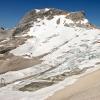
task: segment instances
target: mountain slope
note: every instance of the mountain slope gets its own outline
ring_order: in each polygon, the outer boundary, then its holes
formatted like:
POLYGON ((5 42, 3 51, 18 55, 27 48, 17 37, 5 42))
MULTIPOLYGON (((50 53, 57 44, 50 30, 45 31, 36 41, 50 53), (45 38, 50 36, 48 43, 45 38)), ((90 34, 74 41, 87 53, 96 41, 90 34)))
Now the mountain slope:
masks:
POLYGON ((0 43, 0 74, 1 72, 0 78, 4 78, 5 79, 7 83, 13 83, 17 81, 21 81, 24 85, 28 84, 32 82, 32 80, 40 80, 51 81, 55 83, 64 80, 66 77, 79 74, 85 72, 87 69, 92 68, 100 64, 100 30, 90 23, 86 17, 84 12, 68 12, 57 9, 45 8, 47 9, 37 9, 33 10, 27 14, 23 18, 16 27, 11 30, 9 30, 11 34, 9 37, 4 37, 2 41, 0 43))

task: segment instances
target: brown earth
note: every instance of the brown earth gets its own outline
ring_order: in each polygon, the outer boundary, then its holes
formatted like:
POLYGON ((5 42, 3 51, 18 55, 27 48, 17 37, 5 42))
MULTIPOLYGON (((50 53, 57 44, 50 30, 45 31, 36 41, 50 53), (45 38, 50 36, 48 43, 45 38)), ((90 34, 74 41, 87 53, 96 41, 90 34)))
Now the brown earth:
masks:
POLYGON ((14 56, 11 56, 13 57, 9 57, 8 59, 0 59, 0 74, 10 71, 15 71, 23 69, 34 66, 34 65, 39 64, 42 62, 42 61, 37 58, 28 59, 26 58, 14 56))
POLYGON ((48 100, 100 100, 100 70, 93 72, 87 75, 80 77, 80 79, 78 81, 71 85, 66 87, 63 89, 57 92, 52 96, 47 99, 48 100))

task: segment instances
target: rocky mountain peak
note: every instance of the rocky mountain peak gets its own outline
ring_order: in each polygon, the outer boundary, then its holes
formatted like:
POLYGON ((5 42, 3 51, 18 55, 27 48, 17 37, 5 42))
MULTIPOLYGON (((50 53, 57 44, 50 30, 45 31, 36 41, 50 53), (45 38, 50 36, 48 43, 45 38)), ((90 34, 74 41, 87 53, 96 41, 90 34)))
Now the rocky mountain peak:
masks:
POLYGON ((46 8, 44 9, 35 9, 27 13, 20 22, 19 24, 24 24, 28 22, 32 22, 30 21, 34 22, 32 21, 37 21, 37 17, 38 18, 44 19, 42 18, 46 17, 49 19, 51 19, 54 17, 52 16, 59 15, 66 14, 69 12, 61 10, 53 8, 46 8))
MULTIPOLYGON (((90 28, 94 28, 94 25, 93 25, 87 20, 85 16, 85 12, 83 11, 72 12, 64 11, 59 9, 51 8, 47 8, 43 9, 35 9, 29 12, 24 16, 15 29, 15 30, 13 34, 14 37, 16 34, 23 34, 28 32, 30 27, 32 27, 36 21, 36 23, 37 23, 41 22, 37 20, 39 19, 40 21, 40 19, 43 20, 46 18, 48 20, 52 20, 55 16, 63 16, 63 23, 65 23, 64 26, 71 27, 77 27, 90 28), (71 23, 67 22, 64 21, 66 20, 70 20, 71 23)), ((59 19, 57 19, 57 24, 59 20, 60 21, 61 18, 59 17, 59 19)))
POLYGON ((54 16, 59 15, 57 16, 61 15, 65 15, 67 19, 72 19, 70 20, 77 21, 82 20, 86 18, 85 13, 84 11, 70 12, 58 9, 52 8, 47 8, 43 9, 35 9, 27 13, 22 19, 18 25, 22 24, 31 23, 38 20, 36 19, 39 18, 44 19, 45 16, 48 20, 49 20, 53 18, 54 16))

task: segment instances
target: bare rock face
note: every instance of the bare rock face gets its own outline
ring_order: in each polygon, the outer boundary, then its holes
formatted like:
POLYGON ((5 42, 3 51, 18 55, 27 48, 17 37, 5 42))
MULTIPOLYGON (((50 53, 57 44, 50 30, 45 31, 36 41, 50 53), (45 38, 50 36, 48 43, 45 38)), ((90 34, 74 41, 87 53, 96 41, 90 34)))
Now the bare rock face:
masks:
POLYGON ((80 20, 83 20, 85 17, 85 12, 83 11, 78 11, 80 12, 75 12, 71 13, 67 16, 65 17, 72 20, 76 22, 80 20))

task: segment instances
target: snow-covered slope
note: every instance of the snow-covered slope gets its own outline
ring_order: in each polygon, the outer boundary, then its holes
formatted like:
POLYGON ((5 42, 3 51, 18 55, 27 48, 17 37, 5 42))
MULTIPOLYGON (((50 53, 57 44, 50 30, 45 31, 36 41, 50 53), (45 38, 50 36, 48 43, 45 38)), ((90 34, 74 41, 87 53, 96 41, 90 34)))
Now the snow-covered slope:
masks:
MULTIPOLYGON (((25 85, 30 83, 34 81, 34 80, 37 81, 41 80, 50 81, 56 82, 64 80, 66 77, 82 73, 83 72, 90 68, 98 67, 100 63, 100 30, 90 23, 86 17, 84 12, 68 12, 57 9, 53 9, 47 8, 45 9, 37 9, 33 10, 27 14, 25 16, 15 28, 11 30, 11 35, 7 38, 4 37, 4 40, 0 41, 0 65, 1 63, 0 69, 0 73, 5 73, 0 75, 0 78, 4 78, 6 81, 6 83, 12 83, 11 87, 8 86, 10 92, 12 93, 12 89, 23 84, 25 85)), ((16 92, 20 93, 19 91, 16 92)))
MULTIPOLYGON (((2 59, 7 59, 2 62, 4 63, 1 62, 2 67, 0 68, 7 68, 10 64, 11 68, 8 67, 8 71, 12 71, 12 70, 16 71, 20 69, 23 69, 27 71, 22 71, 22 73, 29 75, 33 75, 37 72, 38 74, 43 73, 44 77, 45 75, 49 77, 48 75, 59 74, 69 71, 70 71, 77 68, 82 69, 86 67, 86 68, 94 65, 96 60, 96 62, 97 62, 100 56, 99 55, 99 40, 100 30, 95 28, 88 20, 85 16, 85 14, 83 11, 75 12, 70 12, 64 11, 57 9, 45 8, 47 9, 37 9, 33 10, 25 15, 18 25, 13 30, 12 37, 6 39, 0 43, 2 56, 5 57, 2 59), (35 58, 36 62, 32 62, 35 58), (90 65, 90 62, 94 62, 92 63, 90 65), (24 69, 24 68, 28 68, 29 69, 24 69)), ((5 71, 2 72, 6 72, 6 69, 5 71)))
MULTIPOLYGON (((39 65, 38 66, 42 68, 42 66, 49 66, 44 69, 46 70, 51 69, 45 73, 47 77, 50 73, 59 74, 73 69, 78 68, 82 69, 85 67, 90 67, 95 65, 95 62, 98 62, 98 59, 100 59, 99 45, 98 41, 99 41, 100 30, 97 29, 91 26, 91 27, 86 25, 89 25, 89 21, 84 17, 82 19, 72 20, 72 17, 68 18, 68 16, 72 14, 72 15, 77 13, 70 13, 56 15, 53 15, 53 18, 48 20, 48 17, 44 17, 43 19, 39 18, 37 18, 37 21, 32 24, 28 32, 27 33, 22 35, 23 36, 27 36, 27 35, 31 36, 25 43, 16 48, 9 52, 17 56, 22 56, 30 59, 34 57, 40 57, 40 58, 43 62, 39 65), (85 27, 79 27, 78 24, 79 24, 85 27), (92 62, 91 64, 89 63, 92 62)), ((36 10, 36 14, 40 12, 36 10)), ((49 9, 47 10, 45 10, 45 12, 49 11, 49 9)))

